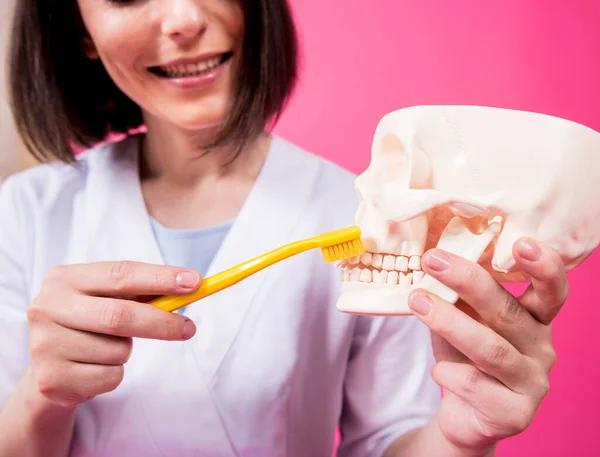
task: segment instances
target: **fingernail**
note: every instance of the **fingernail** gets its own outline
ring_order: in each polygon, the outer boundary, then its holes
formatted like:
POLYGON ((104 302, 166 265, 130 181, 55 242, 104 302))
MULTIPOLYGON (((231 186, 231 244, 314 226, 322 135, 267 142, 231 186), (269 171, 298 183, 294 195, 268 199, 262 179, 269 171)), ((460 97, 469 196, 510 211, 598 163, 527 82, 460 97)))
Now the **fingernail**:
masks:
POLYGON ((425 293, 421 292, 414 292, 409 295, 409 305, 412 310, 418 314, 423 316, 427 316, 431 311, 433 307, 433 302, 429 296, 425 293))
POLYGON ((197 286, 200 280, 200 275, 196 272, 190 271, 179 272, 176 278, 176 281, 179 286, 184 289, 191 289, 197 286))
POLYGON ((428 251, 425 255, 425 262, 427 266, 436 271, 442 271, 449 267, 450 261, 449 257, 444 253, 438 250, 434 250, 432 251, 428 251))
POLYGON ((185 321, 183 329, 182 337, 185 341, 186 340, 190 338, 195 334, 196 328, 193 322, 188 317, 184 316, 182 317, 185 321))
POLYGON ((527 260, 532 261, 537 261, 541 256, 541 250, 538 244, 531 240, 527 239, 521 240, 520 252, 521 256, 527 260))

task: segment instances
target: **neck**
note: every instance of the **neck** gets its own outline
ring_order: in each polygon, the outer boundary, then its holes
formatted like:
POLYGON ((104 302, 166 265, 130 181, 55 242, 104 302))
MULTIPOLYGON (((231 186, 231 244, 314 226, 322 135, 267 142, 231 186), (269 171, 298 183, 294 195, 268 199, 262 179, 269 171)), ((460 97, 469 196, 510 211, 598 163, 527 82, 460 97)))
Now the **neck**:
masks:
POLYGON ((201 145, 206 144, 207 132, 200 134, 187 132, 160 124, 146 122, 148 132, 144 137, 141 154, 140 169, 142 190, 148 213, 168 227, 187 228, 203 227, 230 220, 238 214, 251 190, 266 159, 271 140, 270 135, 264 133, 246 145, 236 159, 231 163, 232 149, 213 149, 207 153, 201 145))
POLYGON ((145 119, 147 132, 142 143, 141 160, 141 178, 145 181, 159 181, 165 184, 177 187, 193 187, 203 181, 239 176, 252 179, 256 177, 266 158, 271 138, 266 132, 257 138, 250 141, 245 145, 236 159, 231 161, 234 152, 232 148, 228 146, 207 150, 203 145, 207 144, 215 133, 216 129, 210 129, 199 131, 187 131, 149 119, 145 119))

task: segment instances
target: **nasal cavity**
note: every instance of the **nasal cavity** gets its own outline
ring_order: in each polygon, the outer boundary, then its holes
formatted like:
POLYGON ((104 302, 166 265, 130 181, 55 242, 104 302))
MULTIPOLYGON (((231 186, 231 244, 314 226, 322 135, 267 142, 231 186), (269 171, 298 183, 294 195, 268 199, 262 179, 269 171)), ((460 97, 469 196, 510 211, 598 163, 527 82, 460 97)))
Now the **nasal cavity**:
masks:
POLYGON ((409 170, 409 155, 407 154, 403 144, 397 136, 392 134, 388 134, 383 136, 380 143, 381 153, 384 163, 382 164, 384 168, 383 171, 385 181, 397 180, 406 177, 409 170))

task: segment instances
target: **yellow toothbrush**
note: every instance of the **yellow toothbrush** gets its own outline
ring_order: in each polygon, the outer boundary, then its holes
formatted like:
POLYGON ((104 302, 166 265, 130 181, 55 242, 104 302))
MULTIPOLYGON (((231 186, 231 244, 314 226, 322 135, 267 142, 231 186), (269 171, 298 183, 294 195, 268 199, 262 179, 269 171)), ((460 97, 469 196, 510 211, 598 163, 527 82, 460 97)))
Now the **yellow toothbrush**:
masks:
POLYGON ((323 259, 328 263, 357 256, 365 251, 361 238, 360 228, 356 226, 352 226, 345 228, 325 233, 318 236, 290 243, 233 267, 203 279, 199 289, 190 294, 174 296, 163 296, 149 303, 167 311, 172 312, 233 285, 259 271, 291 256, 316 248, 321 248, 323 259))

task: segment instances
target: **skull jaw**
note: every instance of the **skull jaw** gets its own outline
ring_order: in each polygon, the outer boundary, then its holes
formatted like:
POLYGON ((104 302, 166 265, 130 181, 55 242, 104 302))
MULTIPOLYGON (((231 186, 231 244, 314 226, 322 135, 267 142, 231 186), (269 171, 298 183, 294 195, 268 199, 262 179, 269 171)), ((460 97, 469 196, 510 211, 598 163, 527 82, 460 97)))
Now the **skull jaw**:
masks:
MULTIPOLYGON (((405 286, 355 282, 342 282, 342 292, 337 304, 337 310, 351 314, 376 315, 407 315, 412 314, 408 305, 408 296, 413 289, 423 289, 435 295, 452 304, 456 303, 458 296, 456 292, 429 275, 425 275, 416 285, 405 286)), ((438 248, 462 257, 473 262, 478 260, 491 242, 501 231, 501 218, 497 216, 490 220, 486 228, 479 234, 472 233, 461 217, 454 217, 447 225, 437 245, 438 248)))
POLYGON ((367 315, 376 316, 386 316, 411 315, 412 313, 408 305, 408 294, 419 286, 404 287, 392 285, 365 283, 342 283, 342 292, 337 303, 337 309, 342 312, 349 314, 367 315))

